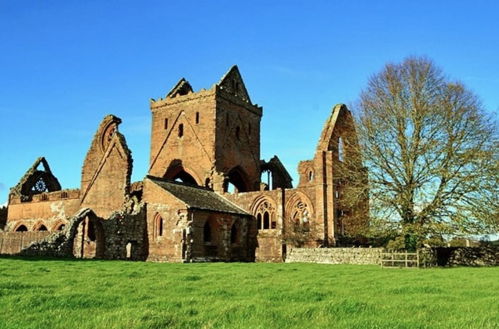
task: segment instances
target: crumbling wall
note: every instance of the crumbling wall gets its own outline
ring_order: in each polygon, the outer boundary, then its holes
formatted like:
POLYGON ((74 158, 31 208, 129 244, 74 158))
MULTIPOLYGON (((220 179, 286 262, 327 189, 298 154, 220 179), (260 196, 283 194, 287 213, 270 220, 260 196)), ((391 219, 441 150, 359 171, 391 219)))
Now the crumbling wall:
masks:
POLYGON ((20 202, 19 198, 12 199, 8 207, 8 218, 5 231, 13 231, 21 224, 26 226, 29 231, 34 231, 42 224, 46 227, 48 231, 52 231, 57 230, 58 225, 62 223, 66 224, 67 218, 76 213, 80 207, 79 197, 79 190, 64 190, 54 192, 39 194, 34 196, 30 202, 20 202), (40 195, 44 195, 47 197, 40 200, 40 195))
POLYGON ((20 251, 20 255, 31 256, 56 257, 62 257, 69 258, 73 257, 73 250, 75 238, 78 232, 78 226, 88 216, 92 217, 103 225, 105 238, 104 254, 102 258, 109 259, 122 259, 145 260, 147 256, 147 241, 145 231, 145 204, 140 204, 132 213, 124 210, 113 213, 108 219, 104 220, 97 218, 92 210, 88 208, 83 209, 70 219, 68 224, 65 229, 47 236, 42 240, 33 243, 20 251))

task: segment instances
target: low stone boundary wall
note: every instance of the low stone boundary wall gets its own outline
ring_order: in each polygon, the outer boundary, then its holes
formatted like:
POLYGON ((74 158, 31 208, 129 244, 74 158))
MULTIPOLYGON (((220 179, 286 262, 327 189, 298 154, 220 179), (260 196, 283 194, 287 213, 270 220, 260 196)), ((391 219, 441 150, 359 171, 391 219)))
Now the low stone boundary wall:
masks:
POLYGON ((447 247, 423 248, 421 253, 424 257, 427 264, 431 266, 499 266, 499 247, 494 247, 483 246, 479 247, 447 247))
POLYGON ((288 251, 285 262, 290 263, 296 262, 311 263, 338 264, 380 265, 383 248, 293 248, 288 251))
POLYGON ((0 232, 0 254, 16 254, 33 243, 42 240, 52 233, 45 231, 38 231, 36 232, 0 232))

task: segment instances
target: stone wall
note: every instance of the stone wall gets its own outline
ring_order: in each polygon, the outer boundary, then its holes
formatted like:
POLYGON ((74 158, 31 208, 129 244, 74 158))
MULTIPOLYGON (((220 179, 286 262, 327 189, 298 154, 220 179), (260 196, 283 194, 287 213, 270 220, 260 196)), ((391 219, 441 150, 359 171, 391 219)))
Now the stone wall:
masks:
POLYGON ((0 254, 17 254, 23 249, 27 247, 34 242, 39 241, 47 237, 51 233, 47 231, 39 231, 37 232, 0 232, 0 254))
POLYGON ((499 248, 490 246, 481 246, 479 247, 448 247, 428 248, 424 248, 421 250, 421 254, 427 265, 432 266, 499 266, 499 248))
POLYGON ((290 263, 294 262, 313 263, 336 264, 347 264, 370 265, 376 265, 380 264, 381 255, 383 251, 383 248, 291 248, 288 252, 285 262, 290 263))

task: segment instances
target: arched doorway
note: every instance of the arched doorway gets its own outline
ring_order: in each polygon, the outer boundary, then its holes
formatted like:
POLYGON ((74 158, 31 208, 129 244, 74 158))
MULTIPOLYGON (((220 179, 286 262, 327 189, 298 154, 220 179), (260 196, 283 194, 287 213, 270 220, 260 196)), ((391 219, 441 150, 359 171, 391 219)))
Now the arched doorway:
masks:
POLYGON ((77 258, 104 258, 105 245, 104 247, 105 238, 102 223, 96 219, 87 216, 78 225, 74 239, 73 246, 73 255, 77 258))

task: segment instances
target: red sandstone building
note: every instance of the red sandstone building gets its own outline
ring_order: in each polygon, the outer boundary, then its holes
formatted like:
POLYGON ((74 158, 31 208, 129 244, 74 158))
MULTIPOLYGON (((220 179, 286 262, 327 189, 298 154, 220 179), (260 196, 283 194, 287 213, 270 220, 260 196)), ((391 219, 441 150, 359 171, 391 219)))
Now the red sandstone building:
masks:
POLYGON ((89 258, 128 259, 183 262, 212 260, 233 261, 282 261, 288 248, 297 244, 307 246, 334 246, 343 233, 349 230, 347 216, 356 209, 340 209, 341 183, 336 166, 348 155, 342 143, 356 144, 351 114, 344 105, 336 105, 324 127, 313 159, 299 162, 299 184, 293 189, 291 177, 276 155, 268 161, 260 159, 260 124, 263 108, 252 103, 238 69, 235 65, 211 89, 194 92, 188 81, 181 79, 165 98, 151 101, 152 126, 149 171, 143 181, 131 183, 132 157, 124 137, 117 129, 122 120, 112 115, 105 116, 95 134, 83 164, 80 189, 63 189, 44 158, 39 158, 10 192, 4 232, 0 234, 0 253, 12 254, 70 256, 89 258))

